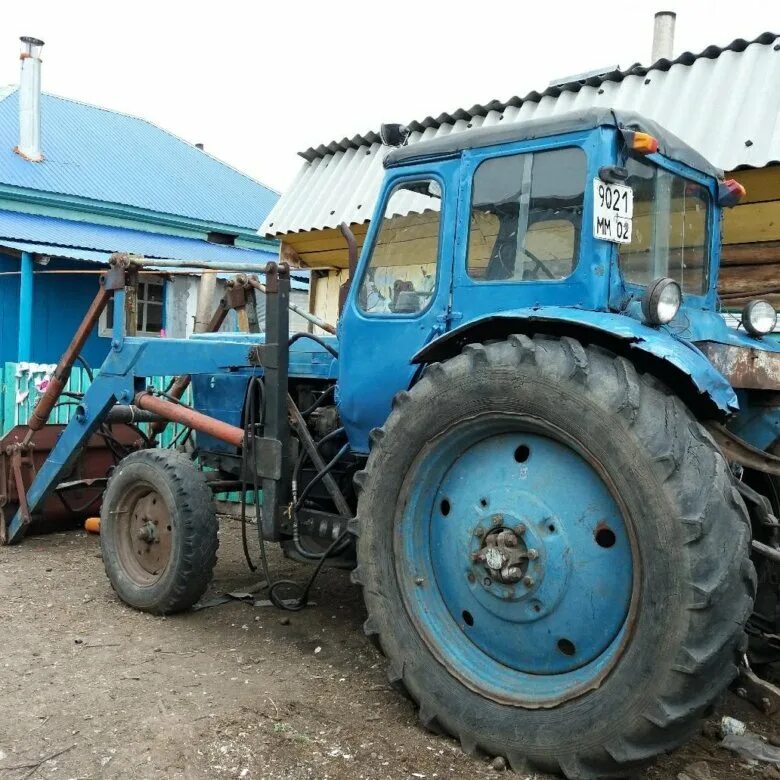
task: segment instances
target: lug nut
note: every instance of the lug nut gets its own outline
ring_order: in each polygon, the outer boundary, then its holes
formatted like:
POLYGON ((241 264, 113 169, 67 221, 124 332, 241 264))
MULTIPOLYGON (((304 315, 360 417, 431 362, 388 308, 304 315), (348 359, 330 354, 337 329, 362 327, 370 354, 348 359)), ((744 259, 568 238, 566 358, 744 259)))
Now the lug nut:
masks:
POLYGON ((423 585, 425 581, 426 580, 422 577, 419 577, 419 576, 415 578, 415 584, 419 586, 423 585))
POLYGON ((481 538, 486 534, 485 529, 481 526, 477 526, 474 530, 474 535, 480 538, 481 538))
POLYGON ((521 536, 525 534, 527 529, 525 524, 522 523, 517 526, 516 526, 514 530, 517 535, 521 536))
POLYGON ((499 514, 497 514, 492 517, 492 521, 493 525, 500 525, 503 521, 503 515, 499 514))
POLYGON ((535 582, 532 576, 525 576, 523 579, 523 584, 527 587, 529 588, 533 586, 535 582))
POLYGON ((529 548, 527 552, 528 558, 532 560, 536 560, 539 556, 539 551, 534 548, 529 548))
POLYGON ((483 583, 485 587, 489 587, 492 585, 492 581, 490 577, 485 577, 483 581, 483 583))

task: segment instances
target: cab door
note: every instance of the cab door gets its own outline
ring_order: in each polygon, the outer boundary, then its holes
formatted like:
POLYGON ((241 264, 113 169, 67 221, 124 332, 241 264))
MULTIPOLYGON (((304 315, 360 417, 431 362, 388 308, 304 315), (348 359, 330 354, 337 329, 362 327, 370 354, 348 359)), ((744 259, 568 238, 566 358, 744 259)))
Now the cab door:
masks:
POLYGON ((613 146, 604 129, 598 128, 590 132, 571 134, 560 138, 525 141, 500 147, 473 149, 463 153, 459 205, 459 225, 453 286, 452 317, 462 323, 499 311, 541 306, 573 306, 594 310, 607 309, 611 250, 606 242, 594 240, 592 229, 592 182, 598 175, 599 166, 611 161, 607 154, 613 146))
POLYGON ((338 400, 340 414, 354 451, 367 452, 369 430, 383 424, 389 414, 393 395, 411 385, 417 367, 410 362, 416 352, 448 328, 457 206, 459 162, 458 158, 408 166, 388 172, 380 201, 368 232, 356 273, 339 324, 340 350, 338 400))

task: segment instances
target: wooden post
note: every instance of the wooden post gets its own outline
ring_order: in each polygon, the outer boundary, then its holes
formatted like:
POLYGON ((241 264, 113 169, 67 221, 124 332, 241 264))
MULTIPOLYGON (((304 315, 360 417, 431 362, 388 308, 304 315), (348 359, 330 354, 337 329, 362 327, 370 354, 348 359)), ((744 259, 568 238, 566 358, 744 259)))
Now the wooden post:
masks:
POLYGON ((202 333, 207 332, 209 323, 213 312, 213 302, 216 290, 216 273, 211 272, 201 273, 199 281, 198 288, 194 329, 194 333, 202 333))

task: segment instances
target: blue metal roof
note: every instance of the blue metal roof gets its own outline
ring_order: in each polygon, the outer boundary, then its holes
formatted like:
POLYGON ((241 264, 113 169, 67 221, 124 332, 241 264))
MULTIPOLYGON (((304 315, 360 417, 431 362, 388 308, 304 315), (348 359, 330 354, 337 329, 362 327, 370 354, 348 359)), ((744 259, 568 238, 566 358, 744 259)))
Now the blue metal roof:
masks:
MULTIPOLYGON (((20 252, 28 252, 34 255, 78 260, 108 265, 112 252, 108 251, 77 249, 33 242, 11 240, 4 238, 0 238, 0 255, 4 249, 11 249, 20 252)), ((291 290, 307 291, 309 287, 309 278, 308 271, 295 270, 291 277, 291 290)), ((255 252, 251 250, 243 250, 242 254, 226 257, 230 262, 255 262, 254 258, 248 258, 246 254, 267 254, 255 252)), ((235 272, 218 271, 216 276, 221 279, 234 276, 235 272)), ((148 265, 148 270, 157 270, 161 273, 165 273, 171 269, 148 265)), ((193 275, 201 274, 204 270, 195 268, 190 269, 184 268, 183 271, 188 271, 193 275)), ((181 259, 168 257, 163 259, 181 259)), ((259 274, 261 281, 264 274, 259 274)))
MULTIPOLYGON (((278 259, 278 253, 210 243, 199 239, 178 237, 162 234, 36 215, 0 210, 0 246, 33 253, 105 263, 112 252, 126 252, 143 256, 148 259, 171 259, 210 262, 216 265, 220 262, 247 263, 261 265, 278 259)), ((307 272, 296 272, 293 289, 307 289, 307 272)))
POLYGON ((214 223, 257 230, 280 195, 276 192, 181 139, 145 120, 67 99, 45 94, 41 97, 42 148, 45 160, 40 163, 29 162, 12 151, 18 141, 18 91, 0 94, 0 184, 130 206, 146 210, 214 223))

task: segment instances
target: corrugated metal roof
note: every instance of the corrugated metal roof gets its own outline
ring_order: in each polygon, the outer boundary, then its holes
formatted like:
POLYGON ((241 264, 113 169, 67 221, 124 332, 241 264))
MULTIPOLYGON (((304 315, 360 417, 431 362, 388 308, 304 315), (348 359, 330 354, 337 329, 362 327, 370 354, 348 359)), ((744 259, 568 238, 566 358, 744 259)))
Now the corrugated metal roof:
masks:
MULTIPOLYGON (((409 144, 477 127, 558 115, 574 110, 599 106, 636 111, 666 127, 720 168, 759 167, 780 161, 780 44, 776 33, 765 33, 750 42, 739 38, 724 47, 709 46, 698 54, 687 52, 672 60, 661 60, 648 67, 636 66, 557 86, 505 101, 496 101, 410 123, 409 144)), ((372 132, 302 151, 305 162, 289 190, 281 198, 259 230, 262 235, 276 236, 288 233, 337 227, 340 222, 359 223, 369 220, 383 177, 382 161, 387 150, 381 143, 377 134, 372 132)))
POLYGON ((187 142, 143 119, 47 94, 42 95, 41 108, 43 163, 30 163, 12 151, 18 141, 18 90, 0 88, 0 183, 30 189, 125 205, 222 225, 229 225, 254 230, 265 219, 278 197, 278 193, 187 142))
POLYGON ((0 238, 0 253, 4 249, 12 249, 22 252, 29 252, 33 254, 84 261, 103 264, 107 264, 112 253, 93 250, 86 250, 27 242, 10 240, 5 238, 0 238))
POLYGON ((212 262, 227 261, 256 263, 262 265, 279 257, 275 253, 209 243, 199 239, 178 237, 117 227, 16 212, 0 210, 0 244, 4 239, 31 242, 41 245, 107 252, 128 252, 150 258, 163 258, 212 262))
MULTIPOLYGON (((58 258, 63 258, 106 264, 114 251, 125 251, 143 256, 148 259, 164 259, 202 261, 213 262, 216 266, 220 261, 255 263, 259 266, 277 258, 275 254, 227 246, 211 245, 196 239, 180 239, 137 231, 112 228, 110 234, 94 234, 94 225, 0 211, 0 253, 5 248, 58 258), (86 249, 77 245, 96 243, 103 249, 86 249), (20 221, 6 218, 9 214, 27 218, 20 221), (53 226, 51 222, 67 224, 53 226), (14 234, 17 238, 9 238, 7 234, 14 234), (159 254, 151 254, 153 249, 159 254), (68 242, 77 246, 68 246, 68 242), (29 240, 22 240, 34 236, 29 240)), ((297 290, 308 290, 308 273, 300 270, 291 279, 291 288, 297 290)), ((233 275, 220 273, 219 278, 233 275)), ((198 269, 193 269, 194 274, 201 273, 198 269)))

